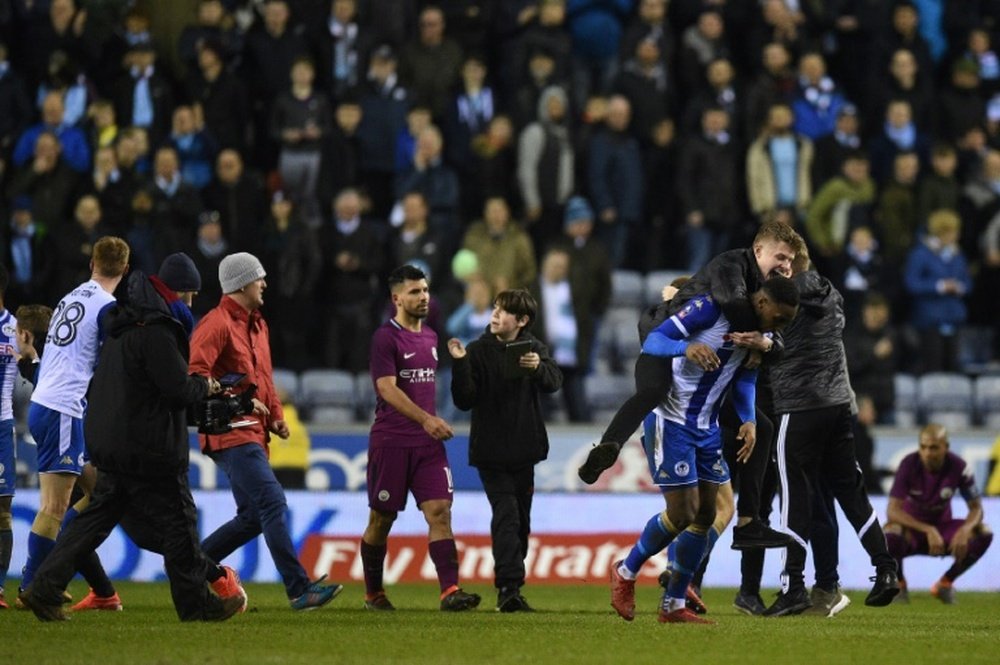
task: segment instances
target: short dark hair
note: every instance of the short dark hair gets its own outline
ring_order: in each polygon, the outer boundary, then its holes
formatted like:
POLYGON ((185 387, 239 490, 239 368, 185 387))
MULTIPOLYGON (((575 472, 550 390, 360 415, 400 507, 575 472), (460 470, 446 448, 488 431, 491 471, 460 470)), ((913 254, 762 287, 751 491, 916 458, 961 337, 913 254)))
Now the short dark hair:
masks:
POLYGON ((45 305, 38 304, 20 305, 15 312, 15 317, 17 320, 17 326, 32 333, 36 338, 40 337, 44 338, 47 333, 53 312, 52 308, 45 305))
POLYGON ((499 293, 494 300, 494 305, 499 308, 513 315, 517 318, 527 317, 528 322, 524 329, 530 328, 536 317, 538 305, 536 301, 529 291, 525 289, 509 289, 499 293))
POLYGON ((421 269, 409 264, 405 264, 394 269, 390 274, 388 278, 388 284, 390 291, 394 291, 397 287, 401 285, 406 281, 416 281, 426 279, 426 275, 421 269))
POLYGON ((798 308, 800 299, 798 290, 793 280, 782 276, 776 276, 768 279, 764 282, 762 288, 772 300, 779 304, 798 308))

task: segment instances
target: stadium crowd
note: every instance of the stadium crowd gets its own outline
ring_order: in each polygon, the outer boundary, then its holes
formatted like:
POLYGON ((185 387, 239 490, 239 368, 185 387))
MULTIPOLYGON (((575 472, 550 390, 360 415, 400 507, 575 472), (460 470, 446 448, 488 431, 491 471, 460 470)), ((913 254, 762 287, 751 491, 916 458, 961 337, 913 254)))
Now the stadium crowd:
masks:
POLYGON ((226 254, 248 250, 266 265, 275 366, 299 371, 317 366, 366 373, 370 336, 387 314, 385 278, 392 267, 411 262, 429 273, 436 301, 429 322, 444 339, 477 336, 488 320, 493 295, 507 288, 529 288, 540 298, 544 324, 536 328, 567 377, 567 410, 574 421, 589 417, 579 379, 593 370, 598 329, 610 306, 612 272, 694 271, 720 250, 746 245, 763 219, 793 224, 806 239, 817 266, 845 295, 852 377, 873 422, 891 417, 893 372, 961 371, 964 363, 1000 359, 999 311, 989 299, 1000 284, 1000 66, 996 48, 1000 19, 997 3, 930 0, 822 3, 803 0, 439 0, 201 0, 184 3, 41 0, 6 2, 0 16, 0 165, 3 261, 11 271, 6 307, 53 302, 88 276, 92 243, 107 233, 128 239, 133 266, 151 275, 171 252, 186 251, 206 278, 192 310, 197 318, 220 302, 214 274, 226 254))

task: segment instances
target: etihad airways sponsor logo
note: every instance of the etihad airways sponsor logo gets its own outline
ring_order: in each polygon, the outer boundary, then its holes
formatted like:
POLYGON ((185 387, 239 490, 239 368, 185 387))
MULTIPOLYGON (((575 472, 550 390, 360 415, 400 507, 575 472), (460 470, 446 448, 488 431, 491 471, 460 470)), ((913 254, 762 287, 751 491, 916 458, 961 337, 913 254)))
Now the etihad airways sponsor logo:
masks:
POLYGON ((421 368, 419 369, 401 369, 399 372, 400 379, 408 381, 411 383, 423 383, 434 382, 437 371, 433 368, 421 368))

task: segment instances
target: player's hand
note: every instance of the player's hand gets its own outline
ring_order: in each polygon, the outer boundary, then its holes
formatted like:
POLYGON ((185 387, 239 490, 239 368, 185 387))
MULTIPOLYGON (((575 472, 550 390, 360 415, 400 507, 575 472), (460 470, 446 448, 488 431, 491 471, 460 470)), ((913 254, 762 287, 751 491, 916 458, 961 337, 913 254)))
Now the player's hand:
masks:
POLYGON ((454 338, 448 339, 447 347, 450 355, 455 359, 459 359, 463 358, 468 354, 461 340, 454 338))
POLYGON ((733 332, 729 333, 730 339, 736 346, 766 353, 770 351, 774 344, 773 339, 764 335, 759 331, 752 331, 750 332, 733 332))
POLYGON ((737 441, 742 441, 743 445, 738 450, 736 456, 737 462, 742 463, 746 463, 753 451, 756 441, 756 424, 753 422, 747 422, 742 424, 737 435, 737 441))
POLYGON ((256 398, 252 399, 253 410, 253 414, 264 417, 268 416, 270 412, 267 406, 262 402, 256 398))
POLYGON ((940 556, 945 554, 946 550, 944 541, 939 531, 934 527, 932 527, 926 534, 928 545, 928 553, 933 556, 940 556))
POLYGON ((968 552, 968 546, 971 535, 971 531, 963 527, 957 530, 951 541, 950 550, 951 554, 955 557, 956 562, 962 561, 966 556, 968 552))
POLYGON ((286 421, 282 420, 276 420, 271 423, 269 428, 271 432, 275 434, 282 439, 286 439, 290 436, 290 431, 286 421))
POLYGON ((689 360, 697 365, 703 370, 707 372, 717 370, 720 365, 720 361, 714 350, 706 344, 696 342, 689 345, 685 352, 685 357, 689 360))
POLYGON ((445 441, 453 437, 454 433, 453 429, 446 421, 439 417, 435 416, 429 416, 422 424, 424 430, 436 440, 445 441))

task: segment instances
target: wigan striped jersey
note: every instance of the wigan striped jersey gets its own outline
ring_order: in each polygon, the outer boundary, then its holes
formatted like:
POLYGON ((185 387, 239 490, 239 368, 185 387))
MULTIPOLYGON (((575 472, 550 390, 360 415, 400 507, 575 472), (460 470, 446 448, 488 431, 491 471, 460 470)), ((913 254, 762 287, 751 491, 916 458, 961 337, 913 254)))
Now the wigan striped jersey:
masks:
POLYGON ((54 311, 49 327, 38 376, 38 382, 32 395, 31 401, 64 414, 79 418, 84 416, 85 396, 96 364, 102 338, 100 327, 104 312, 116 302, 114 296, 103 289, 96 281, 91 280, 80 285, 61 300, 54 311))
POLYGON ((16 356, 19 350, 16 335, 16 319, 10 312, 5 309, 0 308, 0 422, 13 419, 12 403, 13 399, 13 392, 18 375, 16 356))

